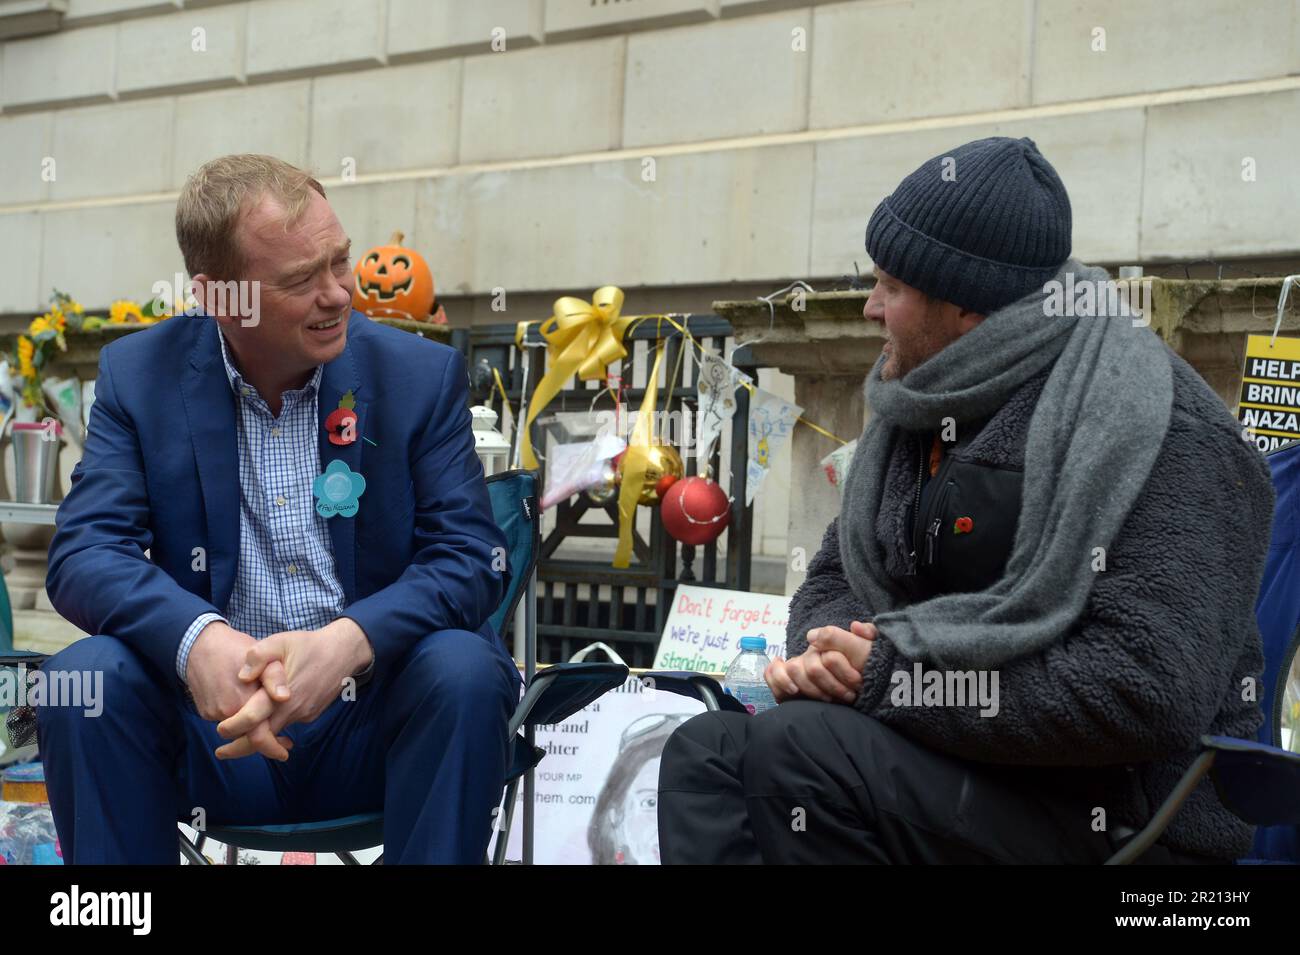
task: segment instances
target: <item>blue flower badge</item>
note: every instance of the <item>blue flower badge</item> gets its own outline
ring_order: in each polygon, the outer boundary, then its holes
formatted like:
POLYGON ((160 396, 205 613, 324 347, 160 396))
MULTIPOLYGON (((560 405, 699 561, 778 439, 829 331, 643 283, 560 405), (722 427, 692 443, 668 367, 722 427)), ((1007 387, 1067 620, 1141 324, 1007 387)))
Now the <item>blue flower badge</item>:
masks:
POLYGON ((316 510, 323 517, 327 519, 336 515, 350 518, 355 515, 359 507, 358 499, 365 489, 366 483, 362 475, 352 471, 343 460, 335 460, 330 462, 324 473, 316 477, 313 482, 313 493, 316 498, 316 510))

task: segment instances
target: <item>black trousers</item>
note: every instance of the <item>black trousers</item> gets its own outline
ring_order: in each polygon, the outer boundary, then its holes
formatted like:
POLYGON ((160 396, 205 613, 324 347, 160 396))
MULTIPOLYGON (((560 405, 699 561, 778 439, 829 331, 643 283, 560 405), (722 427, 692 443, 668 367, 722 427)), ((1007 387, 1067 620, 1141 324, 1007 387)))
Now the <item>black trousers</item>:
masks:
MULTIPOLYGON (((660 855, 664 864, 971 864, 1100 863, 1113 854, 1129 834, 1094 830, 1094 807, 1034 784, 1032 769, 967 762, 928 749, 848 706, 794 699, 756 717, 726 712, 703 713, 684 723, 669 739, 662 754, 658 809, 660 855)), ((1143 864, 1224 863, 1229 861, 1176 853, 1157 842, 1139 861, 1143 864)))

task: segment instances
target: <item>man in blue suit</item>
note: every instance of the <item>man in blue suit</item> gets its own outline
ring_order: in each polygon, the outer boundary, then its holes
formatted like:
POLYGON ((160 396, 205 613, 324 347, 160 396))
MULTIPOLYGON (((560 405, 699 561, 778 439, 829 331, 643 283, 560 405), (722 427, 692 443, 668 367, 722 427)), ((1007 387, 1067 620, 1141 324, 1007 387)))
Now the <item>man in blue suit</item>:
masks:
POLYGON ((46 671, 103 672, 103 715, 50 705, 37 711, 41 750, 63 857, 71 862, 177 862, 177 821, 239 825, 312 821, 383 810, 385 862, 482 862, 506 771, 509 716, 519 696, 520 676, 489 620, 508 584, 504 537, 495 524, 471 428, 465 359, 452 348, 376 324, 352 309, 349 242, 315 178, 270 156, 240 155, 210 161, 189 178, 176 205, 177 240, 207 314, 174 318, 104 347, 84 453, 59 514, 49 557, 48 594, 60 613, 89 634, 46 662, 46 671))

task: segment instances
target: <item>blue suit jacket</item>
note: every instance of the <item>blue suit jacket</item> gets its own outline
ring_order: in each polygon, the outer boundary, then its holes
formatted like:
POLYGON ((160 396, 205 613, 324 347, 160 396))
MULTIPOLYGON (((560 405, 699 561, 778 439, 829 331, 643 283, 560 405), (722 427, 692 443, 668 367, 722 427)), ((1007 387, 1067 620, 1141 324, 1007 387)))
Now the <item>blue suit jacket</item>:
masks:
MULTIPOLYGON (((88 634, 113 634, 174 680, 177 649, 188 625, 203 612, 224 612, 235 581, 239 552, 240 502, 235 399, 221 356, 216 322, 203 317, 177 317, 113 342, 102 350, 86 445, 57 516, 57 530, 50 548, 47 590, 55 609, 88 634)), ((488 622, 505 592, 509 573, 493 570, 494 549, 507 544, 495 522, 471 427, 466 360, 456 349, 375 323, 353 310, 343 354, 323 368, 319 397, 321 469, 338 458, 367 479, 356 517, 327 520, 348 615, 364 629, 375 651, 375 677, 389 668, 422 637, 445 628, 478 631, 493 642, 499 639, 488 622), (330 444, 322 423, 348 389, 355 393, 358 439, 349 446, 330 444)))

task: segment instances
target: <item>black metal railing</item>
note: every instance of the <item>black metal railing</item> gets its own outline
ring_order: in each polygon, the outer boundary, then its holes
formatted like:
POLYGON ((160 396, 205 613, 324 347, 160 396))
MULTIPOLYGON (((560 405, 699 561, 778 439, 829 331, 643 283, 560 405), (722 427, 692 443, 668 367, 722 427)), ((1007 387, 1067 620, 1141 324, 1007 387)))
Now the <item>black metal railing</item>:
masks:
MULTIPOLYGON (((538 648, 540 662, 561 662, 591 642, 601 641, 613 647, 631 667, 650 667, 678 583, 742 590, 750 589, 753 508, 745 506, 749 393, 739 387, 733 417, 710 456, 711 474, 733 500, 728 525, 718 540, 698 547, 681 544, 665 532, 657 508, 651 508, 648 536, 635 532, 630 567, 614 568, 609 559, 565 558, 559 552, 563 544, 584 540, 618 539, 617 498, 600 505, 583 493, 556 505, 555 526, 544 535, 538 568, 538 648), (728 441, 731 468, 724 474, 721 465, 721 444, 728 441)), ((500 417, 503 433, 512 440, 515 418, 545 372, 546 349, 539 347, 516 347, 514 323, 453 330, 451 343, 468 357, 474 402, 491 406, 500 417), (504 414, 492 367, 499 371, 511 407, 504 414)), ((668 420, 694 425, 697 365, 692 347, 672 325, 648 320, 633 327, 624 340, 630 355, 609 370, 623 377, 625 413, 634 419, 646 391, 656 341, 664 339, 658 407, 668 420)), ((571 387, 561 390, 532 424, 530 436, 545 481, 546 422, 557 413, 589 410, 598 394, 606 389, 606 381, 581 381, 575 377, 571 387)), ((726 320, 707 314, 673 317, 704 347, 724 357, 733 330, 726 320)), ((756 378, 747 347, 728 356, 736 367, 756 378)), ((701 474, 699 459, 692 453, 684 453, 684 476, 701 474)), ((531 325, 525 343, 543 343, 536 325, 531 325)))

